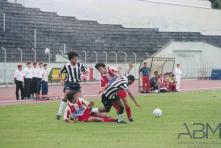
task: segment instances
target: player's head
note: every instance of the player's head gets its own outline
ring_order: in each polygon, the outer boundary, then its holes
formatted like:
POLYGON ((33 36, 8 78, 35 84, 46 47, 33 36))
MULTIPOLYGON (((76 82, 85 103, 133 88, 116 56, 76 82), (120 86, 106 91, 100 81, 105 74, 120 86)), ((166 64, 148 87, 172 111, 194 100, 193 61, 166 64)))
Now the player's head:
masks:
POLYGON ((135 81, 135 77, 133 75, 129 75, 127 76, 128 80, 128 84, 130 85, 135 81))
POLYGON ((42 66, 46 69, 47 68, 47 64, 46 63, 42 66))
POLYGON ((147 67, 147 63, 145 61, 144 63, 144 67, 147 67))
POLYGON ((158 76, 158 71, 154 71, 154 75, 157 76, 158 76))
POLYGON ((76 64, 77 63, 77 59, 78 55, 76 52, 72 51, 71 51, 67 54, 68 56, 69 61, 73 64, 76 64))
POLYGON ((95 66, 95 67, 101 74, 105 74, 106 72, 106 65, 103 63, 97 63, 95 66))
POLYGON ((80 90, 73 90, 69 91, 66 95, 67 99, 68 100, 73 103, 77 103, 76 102, 80 96, 80 90))
POLYGON ((177 68, 180 68, 180 64, 177 64, 177 68))
POLYGON ((28 68, 31 68, 31 62, 27 62, 26 64, 28 68))
POLYGON ((18 70, 22 70, 22 64, 18 64, 17 68, 18 66, 18 70))
POLYGON ((40 62, 38 63, 39 67, 42 67, 44 65, 42 64, 44 63, 40 62))
POLYGON ((35 68, 37 67, 37 63, 35 61, 33 64, 34 69, 35 68))

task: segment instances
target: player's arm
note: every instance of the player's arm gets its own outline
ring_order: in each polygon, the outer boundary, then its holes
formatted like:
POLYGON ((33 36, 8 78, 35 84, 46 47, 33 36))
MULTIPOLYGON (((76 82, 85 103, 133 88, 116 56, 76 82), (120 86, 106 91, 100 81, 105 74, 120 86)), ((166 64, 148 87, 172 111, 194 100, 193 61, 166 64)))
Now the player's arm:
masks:
POLYGON ((127 90, 126 90, 128 94, 133 101, 137 107, 141 108, 141 107, 136 100, 134 96, 128 88, 127 90))
POLYGON ((62 79, 62 75, 63 73, 67 73, 67 70, 65 64, 62 69, 59 71, 58 75, 58 79, 61 83, 62 84, 63 83, 62 79))
POLYGON ((66 123, 70 123, 74 124, 76 121, 73 117, 73 120, 70 120, 71 111, 67 108, 69 107, 66 107, 64 114, 64 120, 66 123))
POLYGON ((109 67, 109 71, 114 75, 118 77, 121 77, 122 76, 120 72, 119 68, 113 67, 109 67))
POLYGON ((85 65, 81 64, 81 71, 84 75, 88 76, 89 73, 88 69, 85 65))
POLYGON ((127 73, 129 74, 131 70, 132 70, 134 66, 132 62, 130 65, 129 63, 129 69, 128 67, 127 73))
POLYGON ((104 93, 103 92, 105 89, 107 85, 105 81, 104 79, 103 81, 102 77, 100 81, 100 86, 101 86, 99 91, 98 94, 104 93))

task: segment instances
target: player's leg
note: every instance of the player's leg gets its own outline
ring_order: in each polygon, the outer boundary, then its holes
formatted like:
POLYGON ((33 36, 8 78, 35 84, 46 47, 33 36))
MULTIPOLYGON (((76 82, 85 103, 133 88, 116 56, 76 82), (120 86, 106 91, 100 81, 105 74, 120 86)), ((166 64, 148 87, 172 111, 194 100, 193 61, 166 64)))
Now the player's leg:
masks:
POLYGON ((21 95, 21 99, 24 100, 24 86, 22 82, 21 83, 20 87, 21 95))
POLYGON ((19 85, 17 80, 15 80, 16 88, 16 100, 19 100, 19 85))
MULTIPOLYGON (((127 97, 127 93, 123 90, 119 90, 117 95, 120 97, 123 102, 127 115, 129 121, 133 121, 131 113, 131 109, 128 102, 127 97)), ((119 110, 119 107, 118 108, 119 110)))
POLYGON ((117 106, 119 106, 118 114, 117 123, 123 124, 126 123, 123 118, 124 117, 123 112, 124 114, 124 107, 120 99, 118 99, 114 101, 117 106))
POLYGON ((146 81, 146 91, 149 92, 150 92, 150 81, 149 76, 147 76, 146 81))
POLYGON ((64 97, 61 101, 59 107, 56 117, 57 120, 60 120, 61 116, 64 111, 65 107, 66 109, 67 103, 67 96, 66 98, 68 91, 69 93, 69 89, 64 89, 64 97))
POLYGON ((144 93, 146 90, 146 79, 144 75, 142 78, 143 91, 144 93))

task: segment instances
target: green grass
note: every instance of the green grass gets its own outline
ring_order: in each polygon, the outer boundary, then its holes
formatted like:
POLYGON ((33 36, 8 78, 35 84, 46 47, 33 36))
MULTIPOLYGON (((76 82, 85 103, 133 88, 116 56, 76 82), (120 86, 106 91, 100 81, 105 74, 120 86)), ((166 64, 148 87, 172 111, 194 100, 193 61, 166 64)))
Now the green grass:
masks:
MULTIPOLYGON (((178 133, 186 131, 182 123, 187 123, 191 131, 194 129, 201 129, 196 126, 192 126, 193 122, 209 123, 214 129, 221 120, 221 91, 216 91, 196 92, 168 94, 161 94, 136 97, 142 106, 142 110, 136 108, 130 100, 135 121, 135 122, 124 125, 118 125, 114 123, 76 123, 75 125, 67 124, 62 121, 56 121, 55 116, 58 106, 58 102, 50 103, 4 106, 0 107, 0 148, 31 148, 47 148, 51 147, 55 148, 59 147, 66 148, 110 148, 114 147, 121 148, 172 148, 179 147, 188 148, 192 147, 207 148, 221 148, 221 139, 218 138, 218 131, 214 134, 209 133, 209 139, 199 140, 194 140, 186 136, 181 137, 181 139, 177 139, 178 133), (155 118, 152 114, 152 110, 157 107, 161 108, 163 111, 163 116, 159 118, 155 118), (179 144, 182 142, 186 144, 179 144)), ((111 115, 116 116, 116 112, 112 109, 111 115)), ((101 106, 98 100, 95 105, 101 106)), ((198 133, 199 136, 203 134, 198 133)))

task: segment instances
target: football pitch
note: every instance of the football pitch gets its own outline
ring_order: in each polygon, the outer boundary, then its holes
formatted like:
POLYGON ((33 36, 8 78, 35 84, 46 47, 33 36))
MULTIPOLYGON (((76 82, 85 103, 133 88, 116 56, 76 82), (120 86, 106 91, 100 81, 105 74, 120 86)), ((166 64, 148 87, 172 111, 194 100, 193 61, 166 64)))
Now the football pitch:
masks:
MULTIPOLYGON (((84 123, 68 124, 63 121, 56 121, 55 116, 59 103, 55 102, 35 104, 13 105, 0 107, 0 147, 3 148, 72 148, 110 148, 114 147, 119 148, 188 148, 221 148, 221 140, 219 137, 219 128, 213 133, 210 129, 208 132, 208 139, 205 138, 206 131, 206 127, 211 127, 213 131, 221 121, 221 90, 214 90, 212 91, 176 93, 160 94, 153 94, 145 96, 140 96, 136 98, 142 106, 142 109, 136 108, 132 101, 130 101, 135 121, 124 125, 119 125, 115 123, 84 123), (161 108, 164 114, 159 118, 157 118, 152 115, 152 110, 155 108, 161 108), (178 137, 179 133, 185 133, 180 135, 179 139, 178 137), (195 129, 195 135, 193 134, 195 129)), ((95 100, 95 106, 101 106, 100 100, 95 100)), ((112 109, 110 115, 116 117, 115 109, 112 109)), ((127 121, 126 116, 125 117, 125 121, 127 121)))

